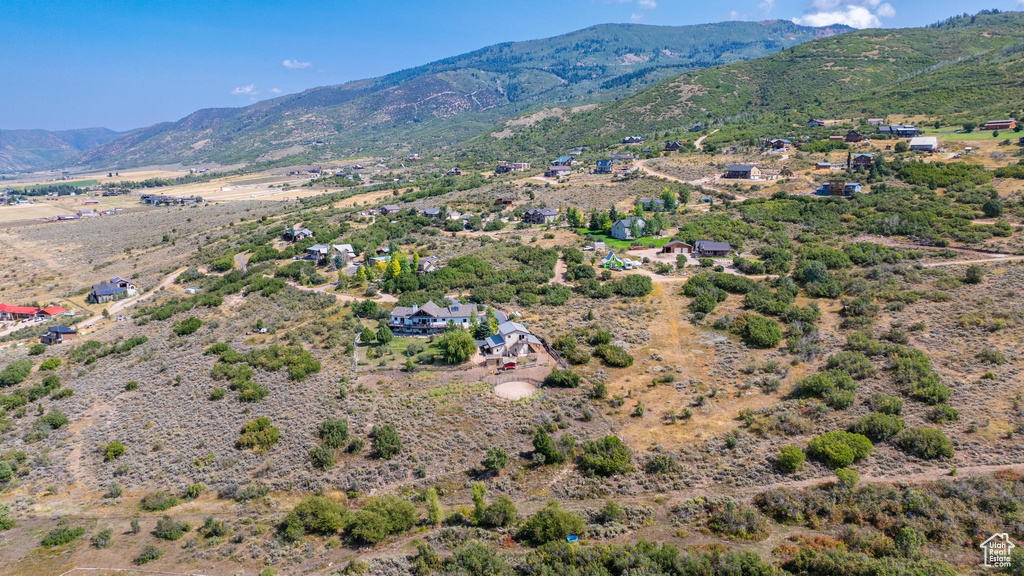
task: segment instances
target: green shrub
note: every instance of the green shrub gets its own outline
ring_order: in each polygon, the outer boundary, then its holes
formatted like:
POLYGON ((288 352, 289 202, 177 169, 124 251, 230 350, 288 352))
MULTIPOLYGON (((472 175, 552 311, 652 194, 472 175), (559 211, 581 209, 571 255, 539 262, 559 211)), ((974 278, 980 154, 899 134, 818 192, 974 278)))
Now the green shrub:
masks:
POLYGON ((584 446, 584 451, 579 460, 578 465, 583 472, 603 476, 611 476, 627 472, 630 468, 632 457, 631 450, 616 436, 608 435, 599 440, 587 442, 584 446))
POLYGON ((164 511, 179 504, 179 499, 169 492, 161 490, 162 491, 153 492, 146 495, 141 499, 140 504, 143 511, 164 511))
POLYGON ((536 454, 543 456, 543 464, 557 464, 565 462, 571 455, 574 449, 574 444, 575 440, 572 436, 567 434, 563 436, 562 440, 558 443, 551 437, 543 427, 537 427, 533 441, 533 446, 536 454))
POLYGON ((898 397, 882 393, 876 393, 869 401, 869 405, 877 412, 890 415, 897 416, 902 413, 903 405, 903 401, 898 397))
POLYGON ((584 522, 579 516, 570 512, 563 510, 557 502, 551 501, 543 508, 526 520, 519 532, 519 538, 531 545, 538 546, 550 542, 564 540, 567 536, 580 534, 584 528, 584 522))
POLYGON ((508 454, 502 449, 498 447, 492 447, 487 450, 485 457, 481 464, 484 469, 493 473, 498 473, 505 468, 509 464, 510 458, 508 454))
POLYGON ((181 336, 193 334, 202 326, 202 321, 198 318, 193 316, 186 319, 175 325, 173 329, 174 334, 181 336))
POLYGON ((41 343, 35 343, 30 346, 28 350, 28 354, 34 356, 43 354, 46 350, 46 346, 41 343))
POLYGON ((163 555, 163 551, 160 549, 152 545, 146 545, 140 552, 133 561, 137 565, 141 565, 160 559, 163 555))
POLYGON ((723 506, 717 507, 711 511, 708 521, 708 527, 711 531, 732 539, 751 540, 762 540, 768 536, 768 521, 754 509, 746 505, 730 501, 723 506))
POLYGON ((856 470, 848 468, 840 468, 835 471, 838 483, 842 487, 849 490, 853 489, 859 481, 859 474, 856 470))
POLYGON ((133 380, 126 383, 124 387, 125 392, 126 391, 133 391, 137 389, 138 387, 138 382, 133 380))
POLYGON ((857 351, 841 351, 830 356, 827 361, 827 369, 837 369, 845 371, 853 378, 857 380, 861 380, 874 375, 875 371, 874 367, 868 357, 862 353, 857 351))
POLYGON ((78 539, 86 533, 86 528, 81 526, 73 527, 66 521, 62 520, 58 525, 47 533, 39 543, 44 547, 50 548, 64 545, 78 539))
POLYGON ((61 358, 50 358, 43 361, 39 368, 40 371, 49 371, 56 370, 61 364, 61 358))
POLYGON ((68 398, 74 395, 74 390, 71 388, 62 388, 51 393, 49 397, 53 400, 60 400, 68 398))
POLYGON ((796 446, 786 446, 781 448, 775 462, 777 467, 783 472, 788 473, 793 473, 799 470, 803 465, 806 459, 806 456, 802 449, 796 446))
POLYGON ((6 461, 0 461, 0 485, 8 483, 12 479, 14 475, 14 471, 11 465, 6 461))
POLYGON ((99 549, 105 549, 110 547, 112 543, 112 537, 113 531, 109 528, 102 530, 93 536, 90 541, 93 547, 99 549))
POLYGON ((415 507, 410 503, 396 496, 383 496, 369 499, 362 509, 352 516, 346 527, 346 532, 349 538, 356 543, 372 545, 384 540, 388 535, 400 534, 409 530, 416 524, 417 518, 415 507))
POLYGON ((579 375, 570 369, 562 370, 556 368, 544 379, 544 384, 549 387, 568 388, 575 388, 579 386, 581 379, 579 375))
POLYGON ((746 344, 755 348, 768 349, 777 347, 783 338, 782 330, 776 321, 762 316, 751 314, 743 314, 738 317, 734 323, 734 328, 746 344))
POLYGON ((190 524, 183 522, 178 522, 173 520, 170 516, 164 515, 159 519, 153 532, 153 535, 161 539, 173 541, 179 539, 187 532, 191 530, 190 524))
POLYGON ((954 447, 946 435, 939 429, 927 427, 906 428, 896 439, 895 443, 898 448, 913 456, 927 460, 943 458, 954 458, 954 447))
POLYGON ((216 521, 212 516, 205 518, 203 526, 199 530, 200 533, 207 538, 222 538, 228 535, 229 531, 229 527, 225 521, 216 521))
POLYGON ((328 470, 334 467, 335 463, 333 450, 324 445, 322 446, 315 446, 309 450, 309 458, 312 465, 315 468, 323 470, 328 470))
POLYGON ((797 382, 795 389, 797 395, 805 397, 817 397, 823 399, 832 409, 844 409, 852 405, 854 398, 853 394, 857 386, 850 374, 841 369, 834 368, 807 377, 797 382))
POLYGON ((597 345, 594 351, 594 355, 600 358, 607 366, 622 368, 632 366, 634 358, 627 353, 624 349, 618 346, 607 344, 597 345))
POLYGON ((342 448, 348 440, 349 436, 348 424, 347 419, 340 418, 338 419, 328 419, 323 422, 319 428, 318 435, 322 442, 324 447, 332 450, 342 448))
POLYGON ((240 437, 236 443, 236 447, 240 449, 252 449, 257 452, 266 452, 278 442, 280 437, 278 429, 272 425, 270 419, 265 417, 259 417, 249 422, 243 426, 240 437))
POLYGON ((118 441, 114 441, 101 447, 101 451, 104 455, 104 461, 109 462, 117 459, 124 455, 125 449, 124 444, 118 441))
POLYGON ((873 450, 873 446, 870 440, 863 435, 837 430, 824 433, 810 441, 807 452, 810 457, 832 468, 838 468, 847 467, 871 454, 873 450))
POLYGON ((387 460, 390 460, 400 452, 402 447, 401 440, 394 425, 390 424, 384 425, 375 425, 371 431, 370 436, 373 441, 373 446, 372 453, 374 457, 387 460))
POLYGON ((295 506, 292 511, 287 514, 280 527, 280 533, 285 541, 294 543, 300 541, 305 534, 312 534, 328 536, 336 534, 344 527, 349 513, 342 504, 329 498, 321 496, 312 496, 305 499, 295 506))
POLYGON ((11 513, 10 506, 0 501, 0 531, 9 530, 15 526, 15 520, 10 515, 11 513))
POLYGON ((32 360, 24 359, 12 362, 0 372, 0 388, 13 386, 19 384, 29 377, 33 365, 32 360))
POLYGON ((947 404, 940 404, 933 407, 929 412, 927 416, 928 420, 937 424, 945 424, 945 423, 958 421, 960 416, 958 411, 947 404))
POLYGON ((884 442, 898 435, 904 429, 905 423, 900 417, 879 412, 874 412, 852 423, 848 428, 850 432, 865 436, 874 442, 884 442))

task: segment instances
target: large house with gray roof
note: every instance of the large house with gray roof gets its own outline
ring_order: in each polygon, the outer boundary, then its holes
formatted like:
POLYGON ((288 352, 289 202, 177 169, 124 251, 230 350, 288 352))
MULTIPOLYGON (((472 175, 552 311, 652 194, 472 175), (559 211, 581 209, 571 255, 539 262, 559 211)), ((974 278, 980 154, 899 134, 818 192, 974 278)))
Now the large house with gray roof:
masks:
POLYGON ((388 324, 389 328, 398 333, 417 334, 423 335, 428 334, 440 333, 450 324, 460 328, 470 328, 473 318, 480 320, 481 316, 475 304, 452 303, 446 307, 441 307, 432 302, 428 302, 421 307, 415 304, 409 307, 397 306, 391 311, 388 324))
POLYGON ((512 321, 506 321, 498 326, 497 332, 486 339, 482 347, 483 352, 488 356, 521 357, 531 353, 531 346, 542 347, 542 342, 523 325, 512 321))

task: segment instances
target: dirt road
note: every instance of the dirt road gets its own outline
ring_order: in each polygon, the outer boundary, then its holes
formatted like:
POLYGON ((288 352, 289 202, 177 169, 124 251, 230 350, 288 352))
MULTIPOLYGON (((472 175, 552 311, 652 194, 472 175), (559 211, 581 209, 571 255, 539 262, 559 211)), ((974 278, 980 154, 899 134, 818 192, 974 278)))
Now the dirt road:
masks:
POLYGON ((699 150, 703 150, 703 141, 709 136, 719 131, 719 129, 716 129, 711 132, 707 133, 700 137, 695 141, 695 147, 699 150))

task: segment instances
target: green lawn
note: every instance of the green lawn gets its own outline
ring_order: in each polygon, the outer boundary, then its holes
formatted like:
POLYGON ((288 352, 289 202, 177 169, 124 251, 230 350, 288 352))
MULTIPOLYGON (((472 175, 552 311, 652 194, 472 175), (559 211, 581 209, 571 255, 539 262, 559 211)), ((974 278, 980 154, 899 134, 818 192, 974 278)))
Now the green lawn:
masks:
POLYGON ((976 130, 970 133, 958 133, 955 131, 963 129, 960 127, 944 127, 937 130, 933 129, 925 129, 925 136, 933 136, 938 138, 941 147, 943 141, 978 141, 991 140, 1000 141, 1007 138, 1015 139, 1024 134, 1011 131, 1000 131, 998 137, 993 137, 993 131, 982 131, 976 130))
POLYGON ((584 237, 594 237, 598 241, 603 241, 610 248, 623 250, 628 248, 638 241, 645 246, 656 247, 660 247, 672 239, 669 237, 655 238, 651 236, 644 236, 639 239, 627 240, 621 240, 613 238, 606 234, 593 232, 587 228, 578 228, 574 231, 584 237))
POLYGON ((360 365, 364 362, 372 366, 379 366, 381 359, 387 360, 387 365, 404 365, 407 359, 406 352, 411 344, 423 349, 412 357, 416 363, 427 355, 432 354, 436 357, 440 357, 442 353, 436 342, 436 336, 431 343, 430 338, 404 337, 396 337, 386 345, 381 345, 375 342, 370 346, 360 345, 359 359, 360 365), (381 357, 375 358, 368 358, 370 348, 383 353, 381 357))

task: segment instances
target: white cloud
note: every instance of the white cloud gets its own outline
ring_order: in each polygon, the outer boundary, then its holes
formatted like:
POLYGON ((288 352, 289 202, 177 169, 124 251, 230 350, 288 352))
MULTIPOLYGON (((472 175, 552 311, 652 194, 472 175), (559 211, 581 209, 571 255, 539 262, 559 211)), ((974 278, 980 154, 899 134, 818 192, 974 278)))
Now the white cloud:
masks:
POLYGON ((642 14, 634 13, 630 15, 630 21, 634 23, 638 23, 643 22, 645 18, 642 14))
POLYGON ((656 0, 637 0, 637 5, 640 9, 651 10, 657 8, 657 4, 656 0))
POLYGON ((734 9, 735 10, 730 10, 729 14, 728 16, 730 20, 734 20, 738 19, 739 15, 738 11, 734 9))
POLYGON ((287 59, 282 62, 282 64, 285 68, 293 70, 304 69, 310 68, 312 66, 312 62, 305 62, 291 59, 287 59))
POLYGON ((253 95, 258 94, 258 91, 253 83, 245 86, 236 87, 232 90, 231 94, 236 95, 253 95))
POLYGON ((775 5, 775 0, 762 0, 759 5, 760 9, 765 12, 768 12, 774 9, 775 5))
POLYGON ((271 93, 278 94, 282 93, 282 90, 279 88, 274 87, 276 88, 271 88, 270 91, 271 93))
MULTIPOLYGON (((843 24, 856 28, 867 28, 878 27, 882 25, 881 18, 889 18, 895 16, 896 12, 894 7, 890 3, 879 0, 811 0, 809 6, 804 15, 793 19, 796 24, 811 26, 825 26, 833 24, 843 24)), ((767 2, 775 0, 764 0, 767 2)))

